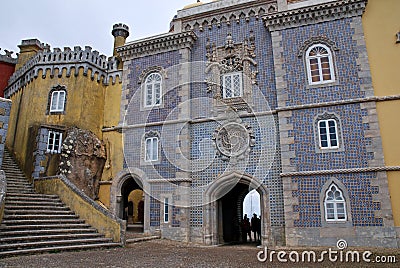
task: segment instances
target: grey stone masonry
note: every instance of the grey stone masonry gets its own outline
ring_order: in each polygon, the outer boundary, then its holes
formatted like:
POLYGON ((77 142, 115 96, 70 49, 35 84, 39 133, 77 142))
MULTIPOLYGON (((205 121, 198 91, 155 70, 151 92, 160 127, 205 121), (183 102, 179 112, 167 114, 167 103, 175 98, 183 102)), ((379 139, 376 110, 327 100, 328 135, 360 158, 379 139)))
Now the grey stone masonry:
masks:
POLYGON ((4 153, 4 149, 6 136, 7 134, 9 119, 11 108, 12 103, 9 99, 0 98, 0 167, 2 164, 4 153))

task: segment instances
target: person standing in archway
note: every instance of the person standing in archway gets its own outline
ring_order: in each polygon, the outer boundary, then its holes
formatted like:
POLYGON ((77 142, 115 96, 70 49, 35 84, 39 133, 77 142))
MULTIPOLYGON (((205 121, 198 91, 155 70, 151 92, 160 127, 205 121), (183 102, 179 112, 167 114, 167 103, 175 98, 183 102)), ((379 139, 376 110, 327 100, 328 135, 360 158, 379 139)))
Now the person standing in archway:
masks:
POLYGON ((253 232, 254 240, 255 241, 257 241, 257 231, 258 227, 257 226, 258 222, 258 218, 256 214, 254 213, 252 218, 251 221, 251 231, 253 232))

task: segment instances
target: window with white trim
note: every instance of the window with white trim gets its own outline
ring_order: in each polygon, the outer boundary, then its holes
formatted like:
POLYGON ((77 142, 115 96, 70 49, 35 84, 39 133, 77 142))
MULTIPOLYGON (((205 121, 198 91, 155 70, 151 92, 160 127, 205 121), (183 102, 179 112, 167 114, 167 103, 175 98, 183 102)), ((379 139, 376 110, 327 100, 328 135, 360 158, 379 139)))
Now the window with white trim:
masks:
POLYGON ((324 203, 325 209, 325 215, 326 221, 347 221, 346 202, 342 192, 335 184, 332 184, 326 192, 325 197, 324 203))
POLYGON ((235 73, 231 73, 223 75, 222 79, 223 93, 223 98, 230 98, 241 97, 243 94, 243 87, 242 74, 241 72, 237 72, 235 73))
POLYGON ((158 137, 150 137, 145 139, 145 161, 147 162, 158 161, 158 149, 159 151, 158 145, 159 147, 159 141, 158 137))
POLYGON ((169 221, 169 198, 164 198, 164 223, 168 223, 169 221))
POLYGON ((47 148, 46 152, 54 154, 61 153, 62 139, 62 134, 61 132, 53 131, 49 131, 48 133, 48 137, 47 148))
POLYGON ((322 120, 318 121, 319 144, 321 150, 322 149, 334 149, 339 148, 338 131, 337 123, 336 120, 332 119, 328 119, 326 120, 322 120))
POLYGON ((144 106, 147 107, 157 106, 161 104, 162 88, 162 76, 158 73, 150 73, 146 78, 144 85, 144 106))
POLYGON ((50 111, 51 112, 64 112, 65 101, 66 93, 64 90, 59 90, 61 91, 53 91, 51 96, 50 111))
POLYGON ((307 69, 309 84, 312 85, 319 84, 330 83, 335 81, 334 67, 333 63, 333 59, 331 50, 325 45, 321 44, 317 44, 312 46, 307 50, 306 55, 306 59, 307 69))

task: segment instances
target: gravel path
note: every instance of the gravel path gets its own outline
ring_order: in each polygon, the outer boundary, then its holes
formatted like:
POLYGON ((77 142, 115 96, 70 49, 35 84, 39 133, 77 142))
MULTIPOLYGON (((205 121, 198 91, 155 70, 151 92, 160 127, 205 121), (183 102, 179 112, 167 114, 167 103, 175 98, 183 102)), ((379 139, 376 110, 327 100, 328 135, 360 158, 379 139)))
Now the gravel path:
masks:
MULTIPOLYGON (((397 259, 397 264, 357 263, 333 263, 326 260, 322 263, 300 263, 296 264, 291 262, 283 263, 279 263, 275 254, 273 262, 266 262, 262 263, 257 260, 257 254, 261 249, 257 248, 253 245, 223 246, 221 247, 203 247, 164 240, 155 240, 151 241, 134 244, 126 248, 120 248, 91 251, 72 252, 68 252, 30 256, 24 256, 2 259, 0 259, 0 267, 72 267, 76 268, 107 267, 162 267, 164 268, 193 267, 199 268, 204 267, 236 267, 240 268, 253 267, 365 267, 400 267, 400 250, 371 250, 374 254, 371 259, 378 255, 390 256, 395 255, 397 259)), ((289 255, 291 250, 286 249, 289 255)))

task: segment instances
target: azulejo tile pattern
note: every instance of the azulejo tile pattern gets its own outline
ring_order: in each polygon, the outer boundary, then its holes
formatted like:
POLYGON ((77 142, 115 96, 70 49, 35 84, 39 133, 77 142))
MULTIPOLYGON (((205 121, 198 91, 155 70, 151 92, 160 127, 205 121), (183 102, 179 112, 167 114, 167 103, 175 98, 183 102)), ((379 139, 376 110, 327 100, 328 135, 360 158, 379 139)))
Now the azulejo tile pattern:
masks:
MULTIPOLYGON (((349 239, 361 242, 363 234, 371 238, 375 229, 356 229, 380 227, 393 224, 383 216, 390 202, 387 190, 386 176, 382 173, 358 171, 362 169, 384 165, 380 138, 377 132, 376 104, 358 101, 371 95, 371 82, 363 40, 359 6, 348 4, 357 11, 336 17, 329 15, 318 21, 300 21, 292 25, 283 23, 280 27, 266 27, 263 20, 255 17, 240 17, 230 23, 212 24, 207 27, 194 26, 193 31, 196 38, 190 49, 173 49, 169 52, 135 59, 126 64, 128 68, 127 81, 124 85, 125 100, 134 99, 128 108, 126 122, 134 128, 127 130, 129 137, 125 142, 126 150, 125 155, 127 166, 139 167, 151 182, 150 193, 150 227, 164 229, 162 200, 166 196, 172 200, 170 229, 181 228, 191 237, 202 241, 213 227, 208 226, 208 213, 205 202, 211 185, 230 172, 239 171, 259 181, 269 194, 267 212, 269 219, 266 229, 271 231, 270 237, 284 244, 297 245, 301 243, 322 245, 332 241, 319 234, 329 229, 323 221, 322 190, 327 182, 334 179, 340 182, 348 196, 349 221, 346 226, 348 232, 356 232, 349 239), (239 111, 233 121, 251 127, 255 138, 255 145, 240 157, 224 159, 218 156, 213 139, 216 130, 230 120, 226 108, 217 103, 214 91, 209 92, 204 68, 210 44, 221 51, 230 33, 235 47, 248 38, 250 31, 255 35, 255 64, 250 65, 257 71, 256 83, 251 85, 249 104, 251 111, 239 111), (331 47, 336 80, 332 83, 310 86, 307 79, 306 66, 303 52, 314 42, 321 42, 331 47), (144 69, 161 66, 167 74, 162 106, 149 111, 142 108, 138 78, 144 69), (338 150, 323 151, 319 146, 315 119, 324 114, 334 114, 340 125, 338 133, 340 145, 338 150), (156 131, 162 134, 160 161, 151 165, 144 165, 140 160, 141 137, 147 131, 156 131), (187 203, 189 207, 187 214, 181 205, 185 195, 175 187, 180 182, 164 183, 159 179, 175 180, 183 178, 190 182, 187 203), (171 67, 186 62, 202 62, 189 69, 171 67), (187 99, 196 100, 189 108, 180 105, 187 99), (185 85, 185 75, 191 78, 193 83, 185 85), (291 176, 291 172, 301 174, 291 176), (180 150, 188 155, 180 154, 180 150)), ((343 6, 348 2, 340 1, 343 6)))

